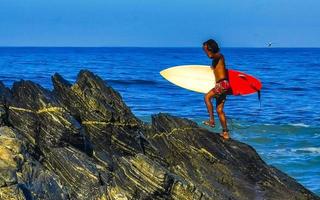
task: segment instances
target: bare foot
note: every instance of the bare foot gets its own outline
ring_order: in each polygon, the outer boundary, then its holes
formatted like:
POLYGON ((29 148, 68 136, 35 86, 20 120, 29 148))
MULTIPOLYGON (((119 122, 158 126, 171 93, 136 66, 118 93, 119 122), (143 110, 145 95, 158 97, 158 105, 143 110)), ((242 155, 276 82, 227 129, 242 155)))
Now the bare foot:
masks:
POLYGON ((215 123, 214 120, 209 120, 201 122, 205 125, 212 127, 212 128, 215 127, 215 123))
POLYGON ((229 133, 227 129, 226 131, 224 131, 221 133, 220 134, 221 137, 226 140, 230 139, 229 133))

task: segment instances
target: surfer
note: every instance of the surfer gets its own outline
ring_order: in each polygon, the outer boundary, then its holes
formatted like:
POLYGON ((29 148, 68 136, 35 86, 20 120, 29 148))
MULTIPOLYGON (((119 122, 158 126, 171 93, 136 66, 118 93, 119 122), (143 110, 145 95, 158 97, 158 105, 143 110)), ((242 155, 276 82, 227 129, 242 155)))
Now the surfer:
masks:
POLYGON ((212 59, 212 63, 211 68, 214 73, 216 82, 215 87, 211 89, 207 94, 206 92, 204 99, 206 104, 210 119, 202 123, 211 127, 215 127, 215 123, 213 111, 213 106, 211 101, 214 96, 216 99, 216 110, 219 117, 220 122, 223 129, 220 135, 222 137, 225 139, 230 139, 226 118, 224 111, 223 111, 227 93, 230 89, 230 85, 228 79, 227 70, 225 66, 225 61, 224 57, 221 53, 218 45, 215 40, 210 39, 203 43, 203 49, 208 57, 212 59))

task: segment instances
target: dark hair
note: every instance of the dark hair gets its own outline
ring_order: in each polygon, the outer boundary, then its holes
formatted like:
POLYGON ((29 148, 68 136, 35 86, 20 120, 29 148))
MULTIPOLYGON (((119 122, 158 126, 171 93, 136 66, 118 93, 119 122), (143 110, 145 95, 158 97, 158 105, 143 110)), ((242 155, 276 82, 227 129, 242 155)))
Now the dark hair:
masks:
POLYGON ((207 40, 207 41, 203 43, 203 45, 207 45, 208 50, 212 52, 213 53, 217 53, 221 50, 220 49, 216 41, 212 39, 211 39, 207 40))

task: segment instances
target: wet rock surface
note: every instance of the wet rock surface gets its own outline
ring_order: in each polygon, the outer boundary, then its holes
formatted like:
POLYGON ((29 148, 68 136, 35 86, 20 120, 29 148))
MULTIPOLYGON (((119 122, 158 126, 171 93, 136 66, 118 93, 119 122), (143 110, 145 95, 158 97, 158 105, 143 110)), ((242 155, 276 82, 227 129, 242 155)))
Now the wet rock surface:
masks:
POLYGON ((22 80, 14 83, 10 90, 0 82, 0 199, 104 199, 108 200, 125 199, 159 199, 194 200, 217 199, 320 199, 289 176, 264 162, 252 147, 238 141, 221 139, 217 134, 200 127, 193 121, 162 113, 153 115, 151 124, 144 123, 135 117, 123 101, 121 95, 96 75, 83 69, 79 74, 76 82, 72 85, 57 73, 52 78, 54 89, 50 91, 33 82, 22 80))

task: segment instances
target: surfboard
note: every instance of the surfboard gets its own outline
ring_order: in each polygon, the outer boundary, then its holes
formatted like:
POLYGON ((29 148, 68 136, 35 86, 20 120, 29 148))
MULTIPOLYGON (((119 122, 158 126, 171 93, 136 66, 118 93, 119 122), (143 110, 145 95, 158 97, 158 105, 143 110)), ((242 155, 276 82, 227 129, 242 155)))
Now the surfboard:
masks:
MULTIPOLYGON (((215 78, 214 73, 210 66, 202 65, 183 65, 181 66, 177 66, 166 69, 161 71, 160 73, 165 79, 174 84, 183 88, 193 91, 201 93, 206 93, 212 89, 215 85, 215 78)), ((256 92, 260 92, 262 85, 261 81, 253 76, 242 72, 229 69, 228 74, 229 82, 232 90, 228 92, 228 94, 237 95, 246 95, 251 94, 256 92)))

